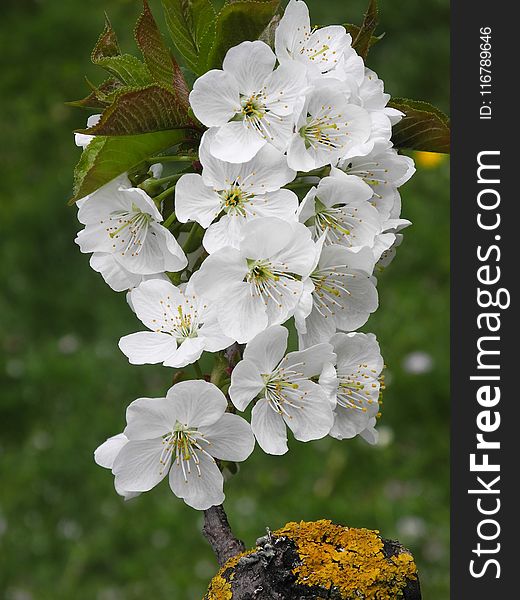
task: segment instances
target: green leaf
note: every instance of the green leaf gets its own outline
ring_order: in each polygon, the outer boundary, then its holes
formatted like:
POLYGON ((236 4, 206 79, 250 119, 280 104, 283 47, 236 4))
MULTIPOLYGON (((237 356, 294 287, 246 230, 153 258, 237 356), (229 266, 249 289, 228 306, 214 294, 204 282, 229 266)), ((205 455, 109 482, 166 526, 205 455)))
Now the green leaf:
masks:
POLYGON ((121 54, 117 37, 108 19, 106 19, 105 27, 94 48, 91 55, 91 59, 94 64, 102 67, 113 77, 117 79, 126 86, 139 86, 139 87, 153 83, 152 77, 148 68, 144 63, 134 56, 127 54, 121 54))
POLYGON ((76 107, 92 109, 105 109, 110 103, 110 98, 113 93, 121 90, 123 86, 119 80, 113 79, 108 79, 97 87, 91 84, 87 81, 92 89, 91 94, 80 100, 67 102, 67 105, 76 107))
POLYGON ((92 52, 91 57, 92 62, 95 64, 102 59, 121 55, 120 49, 116 33, 112 28, 111 24, 107 16, 104 29, 99 38, 92 52))
POLYGON ((118 94, 113 102, 103 113, 99 122, 91 128, 78 130, 78 132, 92 135, 113 136, 125 136, 179 128, 185 128, 193 125, 189 118, 186 106, 179 103, 177 94, 155 84, 139 89, 135 89, 118 94))
POLYGON ((118 56, 107 57, 100 59, 95 63, 105 69, 109 74, 118 79, 126 86, 134 87, 147 85, 153 83, 153 78, 147 66, 138 58, 128 54, 123 54, 118 56))
POLYGON ((246 40, 255 40, 260 37, 273 18, 280 4, 279 0, 240 0, 232 2, 228 1, 217 16, 215 42, 211 50, 205 70, 215 68, 221 68, 223 60, 228 50, 246 40))
POLYGON ((135 28, 135 39, 143 55, 146 64, 154 80, 171 91, 176 92, 180 102, 184 104, 187 110, 188 104, 188 97, 189 91, 182 73, 179 66, 166 46, 160 31, 149 7, 147 0, 143 1, 143 12, 139 18, 135 28))
POLYGON ((98 189, 119 175, 133 168, 149 157, 165 150, 184 141, 190 136, 185 130, 171 130, 132 136, 105 137, 101 136, 93 139, 83 152, 79 162, 75 168, 74 177, 73 197, 70 202, 71 204, 98 189))
POLYGON ((426 102, 394 97, 387 106, 402 111, 405 115, 402 120, 393 127, 392 140, 396 147, 417 150, 442 153, 450 153, 450 120, 443 112, 426 102))
MULTIPOLYGON (((345 29, 350 33, 353 40, 358 36, 361 29, 361 27, 353 24, 348 23, 344 25, 345 29)), ((384 31, 381 35, 372 35, 369 42, 369 49, 383 39, 385 35, 384 31)))
POLYGON ((205 71, 201 65, 206 62, 206 57, 214 42, 216 12, 210 0, 162 0, 162 4, 168 29, 173 42, 189 68, 199 76, 205 71))
POLYGON ((374 35, 375 30, 378 24, 378 9, 376 0, 370 0, 364 18, 363 22, 356 36, 353 40, 352 46, 365 61, 368 54, 369 49, 371 45, 371 40, 374 35))

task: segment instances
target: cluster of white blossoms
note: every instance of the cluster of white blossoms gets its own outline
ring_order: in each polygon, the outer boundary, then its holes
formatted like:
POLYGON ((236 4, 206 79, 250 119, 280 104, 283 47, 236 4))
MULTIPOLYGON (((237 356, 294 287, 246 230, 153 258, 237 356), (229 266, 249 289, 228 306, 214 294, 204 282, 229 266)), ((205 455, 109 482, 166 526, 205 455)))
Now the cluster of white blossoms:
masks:
MULTIPOLYGON (((392 127, 403 115, 389 106, 382 82, 353 49, 351 37, 342 25, 311 29, 307 5, 302 0, 291 0, 276 30, 274 50, 262 41, 243 42, 227 52, 221 70, 211 70, 196 80, 189 99, 194 114, 205 127, 194 172, 181 175, 175 183, 175 224, 193 223, 204 230, 200 249, 193 253, 163 224, 162 205, 123 175, 79 202, 78 220, 85 226, 76 239, 82 252, 92 253, 91 265, 115 291, 128 290, 128 303, 145 329, 122 337, 119 346, 132 364, 158 363, 178 369, 197 362, 203 353, 221 353, 233 345, 239 353, 239 363, 230 365, 230 380, 211 383, 200 378, 176 383, 162 399, 139 398, 128 407, 126 429, 100 446, 94 455, 99 465, 113 470, 116 491, 127 499, 150 489, 167 476, 173 493, 198 510, 223 502, 222 461, 243 461, 252 453, 256 441, 265 453, 280 455, 288 451, 288 428, 299 441, 360 436, 375 444, 383 361, 375 335, 356 332, 379 306, 374 272, 390 263, 407 221, 400 218, 401 204, 398 188, 414 174, 413 161, 391 147, 392 127), (290 322, 297 331, 299 350, 287 352, 290 322), (235 412, 250 414, 250 423, 235 412)), ((77 145, 88 145, 90 137, 78 135, 77 145)), ((160 164, 151 168, 152 177, 160 176, 160 164)))

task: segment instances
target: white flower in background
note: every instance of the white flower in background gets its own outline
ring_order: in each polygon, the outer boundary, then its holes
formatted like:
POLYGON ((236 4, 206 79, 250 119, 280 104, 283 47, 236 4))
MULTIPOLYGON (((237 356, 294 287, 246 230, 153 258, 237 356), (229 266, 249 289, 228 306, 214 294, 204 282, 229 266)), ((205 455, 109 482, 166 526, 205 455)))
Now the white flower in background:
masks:
POLYGON ((362 106, 367 110, 371 112, 380 111, 387 116, 392 126, 400 121, 404 114, 399 110, 386 106, 391 98, 390 94, 384 92, 384 83, 375 72, 370 69, 365 67, 365 76, 362 83, 359 88, 358 95, 361 100, 362 106))
POLYGON ((203 227, 208 229, 203 239, 203 245, 210 254, 225 246, 238 247, 245 223, 254 218, 271 216, 295 222, 298 205, 298 199, 294 192, 280 188, 294 179, 296 172, 288 168, 285 156, 271 145, 266 145, 248 162, 239 164, 225 162, 215 158, 209 153, 209 148, 217 133, 214 128, 204 134, 199 151, 200 161, 203 167, 202 175, 194 174, 186 174, 181 177, 176 186, 175 197, 175 213, 180 222, 196 221, 203 227))
MULTIPOLYGON (((128 272, 138 275, 151 275, 168 271, 181 271, 187 264, 186 256, 172 234, 161 225, 162 217, 151 198, 142 190, 121 185, 121 178, 117 178, 81 201, 78 213, 78 220, 86 227, 77 234, 76 242, 83 253, 97 253, 110 254, 116 262, 128 272)), ((104 269, 98 264, 99 271, 104 269)))
MULTIPOLYGON (((89 144, 95 136, 86 134, 78 133, 74 133, 75 141, 75 145, 84 149, 89 145, 89 144)), ((87 128, 92 127, 98 123, 101 117, 101 114, 96 114, 88 117, 87 122, 87 128)))
POLYGON ((199 271, 194 274, 190 280, 195 291, 215 309, 219 323, 224 334, 241 343, 246 343, 270 325, 282 323, 293 315, 304 289, 302 279, 307 277, 312 270, 315 254, 315 246, 308 228, 297 222, 291 223, 275 218, 266 217, 252 220, 244 226, 242 239, 238 249, 228 247, 218 250, 204 261, 199 271))
POLYGON ((374 266, 374 255, 368 247, 355 251, 339 245, 323 246, 323 235, 317 245, 317 251, 312 273, 304 282, 305 289, 295 315, 295 322, 299 335, 300 348, 306 348, 318 343, 328 341, 337 330, 352 331, 364 325, 370 316, 378 308, 378 296, 374 278, 371 276, 374 266))
MULTIPOLYGON (((120 451, 128 442, 128 438, 122 433, 121 433, 107 439, 107 440, 96 449, 94 456, 95 461, 98 465, 111 470, 116 457, 120 451)), ((128 500, 139 495, 141 492, 129 492, 116 485, 115 487, 116 491, 119 495, 123 496, 125 500, 128 500)))
POLYGON ((287 153, 289 167, 298 171, 310 171, 328 164, 334 163, 350 151, 356 153, 355 149, 368 140, 371 130, 371 121, 368 112, 359 106, 349 103, 341 89, 340 84, 328 79, 327 82, 314 88, 307 94, 304 105, 296 124, 296 131, 292 137, 287 153))
POLYGON ((132 273, 124 268, 116 259, 113 254, 108 253, 94 252, 91 257, 89 263, 92 269, 101 274, 106 283, 116 292, 126 291, 138 286, 141 282, 150 279, 161 279, 165 281, 170 281, 165 273, 158 273, 150 275, 143 275, 132 273))
POLYGON ((367 201, 372 198, 373 190, 361 178, 347 175, 336 169, 331 176, 321 179, 319 185, 311 189, 301 203, 298 214, 300 222, 304 223, 311 228, 315 240, 324 235, 324 244, 339 244, 350 248, 373 247, 376 237, 382 230, 381 218, 377 210, 367 201))
POLYGON ((248 161, 268 142, 284 152, 293 130, 295 109, 302 107, 299 100, 306 88, 306 69, 298 64, 282 65, 275 69, 276 57, 268 45, 260 41, 246 41, 230 49, 223 60, 223 70, 211 70, 196 80, 190 96, 190 103, 197 118, 206 126, 219 128, 210 146, 211 153, 222 160, 238 163, 248 161))
POLYGON ((327 391, 334 408, 334 424, 330 432, 331 436, 338 439, 348 439, 360 434, 369 443, 377 443, 377 433, 374 427, 379 410, 380 376, 384 365, 377 340, 373 334, 353 333, 336 333, 330 340, 337 358, 335 368, 330 364, 324 370, 320 379, 320 383, 327 391))
POLYGON ((354 95, 363 83, 365 76, 365 67, 363 59, 357 53, 349 44, 344 50, 336 67, 332 70, 322 75, 341 81, 345 84, 344 91, 349 97, 354 95))
MULTIPOLYGON (((393 240, 390 244, 386 243, 382 246, 382 250, 376 264, 375 269, 381 271, 388 267, 395 257, 397 249, 401 244, 403 240, 403 234, 390 234, 384 234, 380 237, 392 236, 393 240)), ((377 257, 377 252, 375 254, 377 257)))
POLYGON ((302 63, 314 74, 326 73, 336 68, 345 50, 350 47, 352 39, 343 26, 329 26, 321 28, 311 28, 309 12, 306 3, 300 0, 291 0, 287 6, 284 14, 275 32, 275 50, 280 63, 295 61, 302 63))
POLYGON ((415 172, 414 161, 409 157, 398 154, 394 148, 381 148, 376 146, 372 152, 365 156, 351 157, 340 161, 337 167, 345 173, 359 177, 372 188, 373 192, 371 203, 376 207, 384 221, 399 218, 401 209, 401 202, 398 188, 408 181, 415 172))
POLYGON ((331 345, 326 343, 317 345, 300 352, 290 352, 284 357, 287 348, 288 332, 286 328, 279 325, 266 329, 247 344, 243 358, 233 370, 229 392, 232 402, 242 412, 251 402, 255 401, 251 416, 251 427, 260 446, 266 453, 279 455, 288 452, 286 426, 291 429, 296 439, 300 441, 308 441, 322 438, 329 433, 333 422, 332 405, 327 395, 320 385, 311 379, 319 377, 325 365, 333 363, 335 358, 331 345))
POLYGON ((205 510, 224 501, 223 476, 214 460, 244 461, 254 449, 254 437, 248 423, 239 416, 226 413, 227 401, 223 393, 214 385, 201 380, 180 382, 168 390, 166 397, 157 399, 141 398, 133 402, 127 409, 127 425, 123 433, 128 440, 117 453, 112 465, 116 489, 137 493, 150 490, 167 476, 173 493, 195 509, 205 510))
POLYGON ((182 290, 166 281, 154 279, 142 283, 130 292, 131 305, 137 316, 151 331, 139 332, 120 338, 119 347, 132 364, 152 364, 161 363, 167 367, 181 368, 198 360, 204 351, 217 352, 232 344, 233 340, 223 335, 211 309, 188 287, 182 290))

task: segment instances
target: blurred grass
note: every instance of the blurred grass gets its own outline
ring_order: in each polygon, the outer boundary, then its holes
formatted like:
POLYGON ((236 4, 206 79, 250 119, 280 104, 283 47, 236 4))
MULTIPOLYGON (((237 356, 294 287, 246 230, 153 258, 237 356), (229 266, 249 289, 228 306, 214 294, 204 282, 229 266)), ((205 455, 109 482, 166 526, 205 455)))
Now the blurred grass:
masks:
MULTIPOLYGON (((47 1, 3 0, 0 39, 2 119, 0 232, 2 292, 0 296, 1 363, 0 368, 0 598, 7 600, 136 600, 145 597, 199 599, 216 567, 210 550, 200 535, 201 516, 173 497, 166 484, 129 503, 122 503, 113 490, 112 476, 92 463, 92 450, 107 437, 122 429, 126 404, 138 396, 160 396, 168 386, 170 374, 161 367, 131 367, 116 347, 120 336, 135 330, 136 323, 122 296, 110 291, 72 241, 78 228, 74 209, 67 208, 73 166, 78 157, 70 132, 83 124, 85 115, 62 104, 84 93, 83 73, 98 82, 99 76, 88 63, 89 53, 103 23, 103 10, 107 10, 124 43, 129 41, 140 4, 134 0, 47 1)), ((395 260, 379 280, 381 307, 364 329, 378 334, 388 368, 383 417, 380 423, 383 445, 375 449, 357 440, 342 443, 332 440, 294 445, 286 457, 267 457, 258 448, 237 477, 227 485, 227 508, 237 533, 251 545, 267 525, 274 529, 289 520, 328 518, 347 524, 379 529, 386 537, 396 537, 413 550, 420 568, 425 599, 448 599, 449 436, 449 248, 448 161, 419 168, 416 177, 403 190, 403 215, 413 221, 395 260), (431 371, 415 375, 405 368, 405 358, 418 350, 432 358, 431 371)), ((426 99, 448 110, 448 0, 405 2, 382 0, 382 25, 387 37, 372 51, 368 64, 380 73, 392 95, 426 99)), ((365 0, 352 0, 342 8, 331 0, 310 0, 314 23, 360 22, 365 0)))

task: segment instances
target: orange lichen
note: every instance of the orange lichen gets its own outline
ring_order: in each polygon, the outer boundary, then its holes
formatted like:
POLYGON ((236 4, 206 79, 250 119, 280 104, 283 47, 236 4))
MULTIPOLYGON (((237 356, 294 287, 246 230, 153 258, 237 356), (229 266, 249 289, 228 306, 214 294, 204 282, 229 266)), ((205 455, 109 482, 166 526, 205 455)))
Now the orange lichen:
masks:
POLYGON ((232 600, 232 592, 231 583, 222 577, 219 572, 212 580, 209 587, 206 597, 207 600, 232 600))
POLYGON ((416 567, 412 556, 407 551, 387 559, 383 553, 383 543, 377 531, 349 528, 336 525, 326 519, 315 522, 290 523, 273 534, 277 537, 288 537, 295 542, 301 562, 293 571, 297 578, 297 583, 308 586, 319 586, 326 589, 335 588, 345 600, 362 598, 366 600, 394 600, 401 597, 408 581, 416 578, 416 567))
POLYGON ((212 580, 210 584, 204 600, 232 600, 232 590, 231 583, 234 577, 234 570, 236 566, 241 558, 256 552, 256 548, 239 554, 229 559, 212 580))

